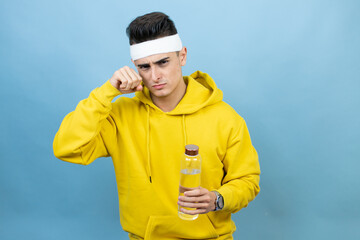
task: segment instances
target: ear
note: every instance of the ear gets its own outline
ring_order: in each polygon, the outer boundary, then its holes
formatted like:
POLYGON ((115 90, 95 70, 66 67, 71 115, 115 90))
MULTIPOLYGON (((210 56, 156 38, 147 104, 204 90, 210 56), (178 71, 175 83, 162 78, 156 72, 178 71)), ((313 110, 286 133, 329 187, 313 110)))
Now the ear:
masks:
POLYGON ((187 49, 188 48, 184 47, 180 50, 179 54, 180 64, 181 66, 185 66, 187 57, 187 49))

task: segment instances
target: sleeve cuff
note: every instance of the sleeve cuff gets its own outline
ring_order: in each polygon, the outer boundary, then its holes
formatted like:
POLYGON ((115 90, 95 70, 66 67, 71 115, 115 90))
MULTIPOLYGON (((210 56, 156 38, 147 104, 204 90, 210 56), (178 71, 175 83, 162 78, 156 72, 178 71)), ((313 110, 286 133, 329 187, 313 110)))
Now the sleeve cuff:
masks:
POLYGON ((103 104, 106 106, 112 105, 111 104, 112 100, 117 96, 122 94, 119 90, 112 86, 108 79, 108 81, 100 87, 95 89, 93 92, 93 93, 98 100, 103 104))
POLYGON ((226 211, 230 211, 231 207, 230 208, 231 204, 230 203, 232 202, 232 198, 233 198, 231 189, 227 188, 226 186, 223 186, 215 191, 219 192, 223 197, 224 201, 224 206, 222 210, 226 211))

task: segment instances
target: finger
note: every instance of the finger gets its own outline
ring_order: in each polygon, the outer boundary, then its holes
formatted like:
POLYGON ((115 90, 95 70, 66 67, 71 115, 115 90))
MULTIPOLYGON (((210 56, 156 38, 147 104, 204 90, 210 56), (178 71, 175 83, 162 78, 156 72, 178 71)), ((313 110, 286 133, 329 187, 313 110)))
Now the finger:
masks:
POLYGON ((143 86, 140 84, 136 87, 135 91, 142 91, 143 90, 143 86))
POLYGON ((131 72, 137 77, 135 78, 142 80, 142 77, 132 68, 130 68, 131 72))
POLYGON ((207 192, 208 194, 208 190, 204 188, 196 188, 196 189, 189 191, 184 192, 184 195, 190 197, 205 195, 207 192))
POLYGON ((132 78, 134 81, 132 87, 132 89, 134 89, 139 85, 141 84, 142 78, 134 69, 130 68, 129 69, 129 74, 132 78))
POLYGON ((137 87, 137 86, 140 82, 141 81, 140 78, 139 78, 133 73, 132 69, 127 66, 126 65, 123 69, 123 73, 125 76, 126 74, 129 79, 129 84, 128 84, 129 89, 133 89, 137 87))
POLYGON ((126 69, 130 77, 135 81, 136 80, 140 80, 141 82, 142 78, 134 69, 133 69, 129 67, 126 68, 126 69))
POLYGON ((179 201, 178 204, 179 206, 184 207, 190 208, 205 209, 209 208, 209 203, 199 203, 187 202, 183 202, 179 201))
POLYGON ((127 78, 128 82, 126 88, 126 90, 133 90, 140 84, 141 80, 142 79, 138 76, 134 75, 134 70, 130 68, 127 66, 125 66, 125 67, 121 69, 121 71, 126 78, 127 78))
POLYGON ((140 86, 141 81, 137 80, 136 80, 132 82, 130 88, 132 89, 136 89, 139 84, 140 86))
POLYGON ((131 85, 133 81, 129 75, 128 75, 127 71, 123 68, 122 69, 121 67, 120 72, 125 80, 126 84, 121 84, 122 89, 126 90, 130 90, 131 86, 131 85))
POLYGON ((198 202, 202 202, 209 203, 211 201, 211 197, 208 195, 201 195, 203 196, 195 197, 179 196, 179 201, 187 202, 191 202, 193 203, 198 202))
POLYGON ((208 210, 204 209, 200 209, 190 210, 182 208, 180 208, 180 211, 186 214, 193 215, 199 214, 203 214, 209 212, 208 210))
POLYGON ((112 81, 112 85, 119 90, 120 90, 121 80, 121 76, 119 72, 120 71, 115 71, 113 75, 110 80, 111 83, 112 81))
POLYGON ((119 69, 118 73, 120 84, 119 88, 121 89, 119 90, 125 90, 128 83, 128 79, 124 76, 120 70, 119 69))

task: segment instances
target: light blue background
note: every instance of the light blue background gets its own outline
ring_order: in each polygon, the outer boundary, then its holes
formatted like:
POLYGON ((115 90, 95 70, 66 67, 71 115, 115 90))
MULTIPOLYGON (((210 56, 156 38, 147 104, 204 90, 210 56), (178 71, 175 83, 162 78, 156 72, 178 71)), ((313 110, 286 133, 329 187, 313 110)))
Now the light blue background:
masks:
POLYGON ((184 43, 188 49, 188 61, 184 71, 185 76, 199 69, 210 74, 224 92, 225 99, 247 122, 253 142, 259 154, 262 171, 261 192, 251 205, 232 216, 238 227, 234 239, 329 239, 360 239, 360 180, 359 176, 360 138, 359 124, 360 110, 360 2, 355 0, 249 1, 143 1, 69 1, 0 1, 0 75, 1 79, 0 98, 1 117, 0 124, 0 239, 48 239, 126 239, 127 235, 121 228, 119 221, 117 191, 111 159, 99 159, 87 167, 63 162, 53 157, 52 146, 53 138, 64 116, 73 109, 80 100, 86 98, 92 89, 101 85, 120 67, 131 64, 128 52, 128 41, 124 29, 133 18, 151 11, 164 11, 174 20, 184 43))

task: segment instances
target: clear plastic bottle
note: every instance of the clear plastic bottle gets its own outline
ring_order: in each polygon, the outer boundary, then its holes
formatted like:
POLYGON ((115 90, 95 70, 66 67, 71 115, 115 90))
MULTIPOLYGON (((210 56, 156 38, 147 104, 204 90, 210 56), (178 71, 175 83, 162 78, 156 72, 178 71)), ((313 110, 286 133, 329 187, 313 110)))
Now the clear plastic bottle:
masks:
MULTIPOLYGON (((182 197, 186 191, 192 190, 200 186, 201 162, 201 157, 199 153, 199 146, 191 144, 185 146, 185 154, 182 159, 181 162, 180 182, 179 187, 179 193, 182 197)), ((181 219, 188 220, 195 220, 199 215, 191 215, 183 213, 179 209, 178 214, 181 219)), ((185 209, 194 210, 194 208, 188 208, 184 207, 185 209)))

